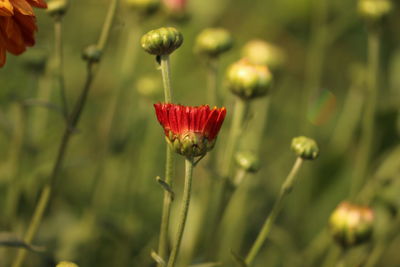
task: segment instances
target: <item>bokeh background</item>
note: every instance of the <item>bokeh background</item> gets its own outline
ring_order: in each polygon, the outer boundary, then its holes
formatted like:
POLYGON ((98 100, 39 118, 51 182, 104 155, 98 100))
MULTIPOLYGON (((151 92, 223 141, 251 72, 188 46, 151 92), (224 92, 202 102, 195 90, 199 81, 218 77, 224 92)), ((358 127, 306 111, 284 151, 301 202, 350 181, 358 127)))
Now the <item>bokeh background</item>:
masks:
MULTIPOLYGON (((219 83, 228 114, 212 156, 218 163, 224 158, 224 149, 231 119, 234 97, 225 86, 224 75, 227 66, 241 57, 241 47, 251 39, 262 39, 279 46, 286 55, 285 64, 274 73, 274 84, 268 98, 270 104, 268 114, 264 109, 267 97, 253 101, 249 119, 241 140, 241 147, 259 154, 261 168, 258 173, 249 175, 238 189, 216 234, 218 242, 204 244, 204 237, 211 231, 207 227, 207 201, 210 197, 210 183, 214 179, 207 167, 207 158, 195 169, 194 190, 179 266, 223 261, 225 266, 236 266, 231 251, 244 256, 254 240, 278 193, 281 184, 296 158, 289 146, 292 138, 299 135, 307 135, 317 140, 322 153, 316 161, 305 163, 299 174, 299 179, 254 266, 333 266, 340 250, 330 238, 327 227, 329 215, 339 202, 348 198, 361 134, 361 122, 366 99, 367 27, 357 12, 357 1, 299 0, 188 0, 188 18, 176 20, 162 10, 150 16, 139 14, 121 1, 108 44, 76 134, 73 138, 50 205, 34 244, 46 246, 46 253, 29 253, 25 266, 53 266, 58 260, 71 260, 82 266, 154 266, 150 253, 157 248, 163 191, 154 178, 164 174, 165 146, 163 132, 156 119, 152 104, 163 99, 161 78, 155 59, 141 49, 139 39, 146 31, 164 26, 174 26, 182 32, 185 42, 171 57, 173 94, 176 102, 187 105, 201 105, 207 102, 207 75, 204 61, 193 52, 195 37, 204 28, 217 26, 230 30, 235 40, 233 49, 221 57, 219 83), (305 95, 309 95, 307 112, 303 107, 305 95)), ((64 129, 64 122, 54 106, 59 104, 58 92, 54 87, 53 21, 43 10, 36 10, 39 28, 36 45, 19 57, 9 55, 6 66, 0 70, 1 89, 0 94, 0 230, 23 236, 42 187, 48 179, 64 129), (43 69, 30 67, 42 57, 46 58, 43 69)), ((371 259, 373 266, 400 266, 399 250, 400 244, 398 208, 400 204, 400 142, 400 10, 395 0, 394 9, 380 24, 381 40, 377 110, 372 153, 365 182, 376 179, 363 202, 375 207, 378 221, 372 242, 354 249, 348 254, 349 267, 371 259)), ((65 78, 68 101, 73 104, 83 86, 87 68, 81 58, 81 49, 97 41, 109 4, 107 0, 72 0, 63 21, 65 78)), ((177 194, 173 207, 171 237, 183 182, 183 158, 177 156, 175 189, 177 194)), ((0 247, 0 266, 9 266, 17 249, 0 247)))

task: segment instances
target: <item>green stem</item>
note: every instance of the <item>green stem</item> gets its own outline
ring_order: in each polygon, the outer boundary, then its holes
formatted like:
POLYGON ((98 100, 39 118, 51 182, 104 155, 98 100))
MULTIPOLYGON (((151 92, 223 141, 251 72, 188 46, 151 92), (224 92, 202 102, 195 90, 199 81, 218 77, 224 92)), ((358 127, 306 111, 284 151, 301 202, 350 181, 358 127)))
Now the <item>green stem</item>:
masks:
POLYGON ((59 91, 60 95, 63 114, 67 120, 67 118, 69 113, 68 108, 68 104, 66 96, 65 87, 64 75, 63 66, 63 49, 62 26, 62 18, 59 16, 55 18, 54 25, 54 44, 55 56, 57 72, 57 79, 59 91))
MULTIPOLYGON (((329 0, 314 0, 313 4, 315 9, 314 12, 315 16, 312 23, 312 35, 308 51, 305 77, 305 84, 303 100, 303 105, 304 119, 306 119, 308 114, 308 106, 309 102, 315 95, 320 86, 323 71, 325 55, 327 44, 328 30, 327 20, 328 16, 329 4, 329 0)), ((306 129, 309 127, 309 123, 304 120, 301 127, 306 129)))
POLYGON ((376 111, 378 92, 378 87, 379 57, 380 43, 379 32, 375 29, 370 29, 368 33, 368 61, 367 84, 367 93, 364 112, 362 120, 362 131, 357 160, 355 164, 355 169, 351 189, 351 196, 354 197, 362 185, 367 172, 371 154, 373 142, 376 111))
POLYGON ((174 267, 176 262, 177 257, 180 247, 187 219, 188 210, 190 202, 192 179, 194 163, 193 165, 193 158, 185 158, 185 182, 182 201, 177 233, 175 243, 174 245, 168 261, 167 267, 174 267))
POLYGON ((207 73, 208 91, 208 104, 212 106, 219 106, 220 104, 220 97, 218 91, 218 60, 217 58, 215 59, 210 59, 207 65, 207 69, 208 75, 207 73))
POLYGON ((230 175, 231 175, 234 155, 238 146, 240 134, 241 134, 244 120, 246 114, 249 106, 249 102, 240 98, 237 98, 235 104, 234 112, 228 141, 227 142, 227 146, 225 155, 226 157, 222 167, 222 174, 224 179, 229 179, 230 175))
MULTIPOLYGON (((167 256, 168 252, 168 240, 169 220, 171 212, 171 206, 172 200, 170 192, 166 191, 165 190, 163 200, 163 208, 161 221, 158 254, 161 258, 165 260, 167 256)), ((161 68, 164 91, 165 102, 168 103, 172 102, 172 95, 170 69, 169 55, 161 56, 161 68)), ((174 161, 175 155, 171 148, 167 144, 166 151, 166 157, 165 178, 165 182, 172 188, 173 179, 174 173, 174 161)), ((162 265, 158 264, 159 267, 162 265)))
POLYGON ((253 244, 249 252, 246 257, 245 262, 248 266, 250 266, 259 252, 268 236, 275 221, 283 205, 283 201, 286 195, 290 193, 294 185, 296 178, 296 176, 302 164, 303 160, 299 157, 295 160, 295 163, 286 179, 285 180, 281 188, 278 198, 274 204, 273 208, 270 213, 265 222, 256 240, 253 244))
POLYGON ((163 82, 164 90, 165 102, 168 103, 172 102, 172 94, 171 85, 170 64, 169 55, 165 55, 161 56, 161 69, 163 82))
MULTIPOLYGON (((59 175, 65 156, 70 138, 72 135, 78 123, 86 101, 95 73, 94 69, 95 65, 92 61, 87 64, 87 71, 86 80, 81 94, 74 107, 68 120, 58 152, 58 155, 51 174, 50 179, 41 192, 38 203, 36 207, 32 218, 29 224, 27 232, 24 237, 24 241, 28 244, 31 244, 39 228, 45 211, 51 198, 51 194, 54 189, 54 185, 59 175)), ((107 17, 104 24, 99 42, 98 43, 98 47, 103 49, 109 36, 109 31, 111 27, 112 21, 116 11, 116 7, 118 0, 113 0, 110 4, 107 17)), ((21 267, 26 257, 27 250, 21 248, 18 252, 14 262, 13 262, 12 267, 21 267)))

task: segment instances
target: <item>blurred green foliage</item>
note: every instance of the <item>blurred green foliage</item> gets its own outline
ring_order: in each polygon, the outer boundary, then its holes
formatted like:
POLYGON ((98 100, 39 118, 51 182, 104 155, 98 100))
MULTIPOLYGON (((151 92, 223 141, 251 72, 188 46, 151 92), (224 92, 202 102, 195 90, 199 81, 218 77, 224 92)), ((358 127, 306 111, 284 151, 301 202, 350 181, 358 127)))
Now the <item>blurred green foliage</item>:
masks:
MULTIPOLYGON (((184 21, 173 20, 160 11, 149 17, 140 16, 121 3, 102 62, 81 121, 71 144, 49 208, 34 244, 46 246, 47 253, 29 253, 25 266, 54 266, 57 261, 66 260, 75 262, 80 266, 154 266, 149 253, 157 248, 162 203, 162 189, 154 178, 164 173, 164 135, 156 120, 152 104, 163 99, 161 93, 144 94, 137 86, 139 78, 152 76, 161 80, 155 59, 142 51, 138 42, 142 34, 154 28, 171 25, 181 29, 185 42, 171 57, 174 98, 177 103, 197 106, 206 102, 206 65, 193 51, 196 35, 206 27, 223 27, 231 32, 235 41, 234 49, 222 57, 220 63, 220 86, 229 113, 212 157, 218 162, 224 158, 224 149, 232 113, 233 99, 223 81, 226 66, 239 59, 242 46, 251 39, 264 39, 277 45, 288 54, 284 67, 276 72, 268 114, 263 114, 265 99, 254 100, 241 147, 259 152, 261 167, 259 173, 248 175, 233 197, 218 233, 218 242, 203 244, 195 243, 210 230, 202 224, 207 217, 208 186, 211 180, 205 159, 195 171, 194 194, 180 257, 182 265, 223 260, 227 266, 234 266, 231 250, 240 255, 245 255, 255 238, 277 195, 279 188, 295 159, 295 155, 289 150, 292 137, 305 134, 317 140, 321 150, 320 156, 315 162, 307 162, 300 172, 299 182, 289 197, 268 241, 254 266, 325 266, 327 257, 335 259, 338 250, 325 231, 329 214, 339 202, 348 197, 361 132, 360 123, 366 94, 365 73, 367 58, 367 28, 356 12, 357 1, 299 0, 189 0, 188 10, 190 17, 184 21), (318 125, 308 119, 302 101, 306 92, 311 92, 309 105, 328 113, 318 125), (205 251, 214 250, 214 257, 208 257, 205 251), (324 110, 332 101, 337 104, 324 110), (266 123, 266 129, 262 128, 260 120, 266 123)), ((53 21, 43 10, 36 10, 39 27, 36 46, 18 57, 8 55, 6 66, 0 70, 0 149, 0 230, 23 236, 42 187, 47 180, 56 155, 64 125, 62 118, 54 108, 46 108, 31 100, 38 99, 59 106, 59 98, 54 82, 53 21), (48 58, 43 73, 26 65, 40 53, 48 58)), ((354 249, 348 256, 349 266, 367 258, 370 252, 383 247, 375 266, 399 266, 400 237, 397 230, 399 226, 400 160, 399 154, 400 114, 400 7, 396 2, 393 12, 381 22, 381 63, 379 67, 379 95, 372 155, 365 184, 374 184, 361 196, 379 212, 375 242, 354 249)), ((95 43, 101 30, 109 0, 71 0, 70 7, 63 21, 65 74, 67 97, 70 103, 76 99, 83 85, 86 64, 80 59, 83 47, 95 43)), ((0 247, 0 267, 9 266, 16 249, 0 247)), ((179 200, 183 179, 183 160, 178 157, 175 189, 179 200)), ((171 226, 174 233, 174 220, 178 201, 174 201, 171 226)))

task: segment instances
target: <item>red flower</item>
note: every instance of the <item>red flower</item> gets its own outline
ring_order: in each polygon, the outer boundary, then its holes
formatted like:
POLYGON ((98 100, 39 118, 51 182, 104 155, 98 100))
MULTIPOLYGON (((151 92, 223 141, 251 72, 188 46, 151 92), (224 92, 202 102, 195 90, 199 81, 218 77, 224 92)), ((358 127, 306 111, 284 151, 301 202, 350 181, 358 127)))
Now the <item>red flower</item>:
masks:
POLYGON ((6 51, 16 55, 18 55, 24 52, 27 46, 33 46, 35 43, 34 34, 37 30, 35 13, 33 11, 33 7, 46 8, 47 4, 42 0, 0 0, 0 68, 6 63, 6 51))
POLYGON ((186 11, 187 1, 188 0, 163 0, 164 5, 166 6, 167 10, 173 13, 183 13, 186 11))
POLYGON ((172 146, 175 151, 183 155, 192 157, 203 155, 213 148, 219 131, 226 115, 226 108, 216 108, 210 109, 208 105, 204 105, 196 107, 179 105, 175 104, 157 103, 159 104, 154 104, 158 121, 163 126, 165 133, 167 142, 172 146))

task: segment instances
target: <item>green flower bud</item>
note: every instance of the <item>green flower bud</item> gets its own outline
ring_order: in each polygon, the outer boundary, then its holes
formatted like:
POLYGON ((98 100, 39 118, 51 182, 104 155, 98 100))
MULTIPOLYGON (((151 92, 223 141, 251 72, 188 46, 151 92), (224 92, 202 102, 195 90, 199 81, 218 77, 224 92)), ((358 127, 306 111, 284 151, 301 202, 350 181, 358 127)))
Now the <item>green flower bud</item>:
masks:
POLYGON ((205 155, 208 151, 212 150, 216 143, 216 139, 208 140, 205 136, 200 133, 187 132, 178 138, 174 138, 171 133, 169 137, 166 137, 166 140, 174 152, 189 157, 194 157, 201 156, 205 155))
POLYGON ((248 59, 251 63, 255 64, 266 65, 273 70, 278 69, 284 64, 285 60, 285 56, 284 51, 280 48, 272 44, 266 42, 262 40, 252 40, 245 44, 242 50, 242 56, 248 59))
POLYGON ((78 265, 72 262, 64 261, 59 262, 56 266, 57 267, 78 267, 78 265))
POLYGON ((160 0, 125 0, 127 6, 144 14, 151 14, 158 10, 158 9, 160 6, 160 0))
POLYGON ((233 45, 233 39, 230 33, 226 30, 222 28, 209 28, 204 30, 197 36, 195 46, 195 51, 200 54, 205 55, 209 57, 216 57, 225 52, 231 49, 233 45))
POLYGON ((149 76, 144 76, 139 79, 136 84, 138 93, 140 95, 145 98, 151 99, 155 99, 161 96, 163 92, 162 87, 160 80, 158 77, 154 77, 152 74, 151 76, 147 75, 149 76))
POLYGON ((241 151, 237 153, 236 153, 235 157, 236 163, 239 167, 243 169, 247 172, 249 172, 253 173, 258 171, 260 167, 260 164, 259 159, 256 155, 256 154, 250 151, 241 151))
POLYGON ((370 240, 373 231, 374 215, 373 210, 366 206, 360 206, 356 205, 346 202, 341 202, 338 206, 333 212, 330 217, 329 221, 329 225, 331 233, 333 237, 341 246, 346 247, 354 246, 360 244, 364 243, 370 240))
POLYGON ((358 10, 361 16, 368 20, 373 21, 379 20, 380 19, 389 13, 392 9, 392 4, 390 0, 359 0, 358 5, 358 10))
POLYGON ((47 13, 51 16, 63 16, 66 12, 68 8, 69 2, 68 4, 68 0, 53 0, 47 3, 47 13))
POLYGON ((183 42, 183 37, 181 33, 176 29, 172 27, 163 27, 149 32, 142 36, 141 41, 141 45, 144 50, 149 53, 155 55, 168 55, 181 46, 183 42))
POLYGON ((86 47, 83 52, 82 54, 82 58, 87 61, 91 63, 95 63, 100 61, 102 54, 101 50, 96 46, 98 45, 89 45, 91 46, 86 47))
POLYGON ((229 66, 227 73, 227 80, 229 89, 235 94, 244 99, 250 99, 262 96, 267 94, 269 88, 272 82, 272 75, 268 68, 264 65, 259 65, 250 63, 247 59, 243 59, 229 66))
POLYGON ((313 139, 303 136, 298 136, 300 137, 293 138, 292 141, 291 147, 298 157, 301 157, 302 159, 309 160, 313 160, 317 158, 319 154, 319 149, 317 143, 313 139))

